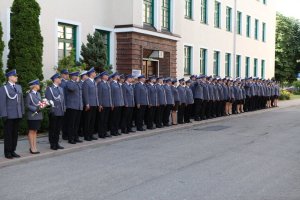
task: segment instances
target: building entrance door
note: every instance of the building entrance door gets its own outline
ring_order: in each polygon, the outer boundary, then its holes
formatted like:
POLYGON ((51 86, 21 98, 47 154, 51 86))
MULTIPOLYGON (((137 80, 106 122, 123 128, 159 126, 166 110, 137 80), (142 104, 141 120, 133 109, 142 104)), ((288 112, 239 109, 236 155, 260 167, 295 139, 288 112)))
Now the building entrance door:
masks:
POLYGON ((143 59, 143 63, 142 74, 143 74, 148 78, 150 76, 154 76, 158 77, 159 75, 159 62, 158 60, 148 59, 143 59))

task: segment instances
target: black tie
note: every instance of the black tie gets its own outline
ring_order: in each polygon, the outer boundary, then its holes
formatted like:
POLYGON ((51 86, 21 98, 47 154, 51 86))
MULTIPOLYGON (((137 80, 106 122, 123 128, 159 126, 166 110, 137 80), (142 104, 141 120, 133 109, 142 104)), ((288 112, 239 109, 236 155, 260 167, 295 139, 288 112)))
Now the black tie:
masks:
POLYGON ((16 93, 17 91, 17 90, 14 84, 13 86, 13 90, 14 89, 16 93))

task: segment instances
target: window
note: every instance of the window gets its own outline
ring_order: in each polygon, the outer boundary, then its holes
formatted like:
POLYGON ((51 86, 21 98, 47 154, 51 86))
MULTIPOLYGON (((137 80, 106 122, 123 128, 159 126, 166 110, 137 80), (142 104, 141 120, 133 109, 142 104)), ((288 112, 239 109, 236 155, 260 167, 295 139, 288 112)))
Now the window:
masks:
POLYGON ((262 23, 262 41, 265 42, 266 42, 266 23, 262 23))
POLYGON ((185 18, 190 19, 192 19, 192 0, 185 0, 185 18))
POLYGON ((152 26, 153 24, 153 17, 154 19, 153 14, 154 14, 153 9, 153 0, 144 0, 143 9, 143 21, 144 23, 152 26))
POLYGON ((246 57, 245 64, 245 76, 247 79, 250 75, 249 73, 250 71, 250 58, 248 57, 246 57))
POLYGON ((265 4, 267 4, 267 0, 263 0, 263 4, 267 5, 265 4))
POLYGON ((214 26, 217 28, 221 28, 221 3, 217 1, 215 1, 215 9, 214 22, 214 26))
POLYGON ((108 31, 100 30, 96 30, 101 34, 103 41, 104 45, 106 48, 107 64, 108 65, 112 64, 110 62, 110 32, 108 31))
POLYGON ((240 34, 241 36, 242 32, 242 13, 238 11, 237 14, 237 34, 240 34))
POLYGON ((256 57, 254 60, 254 77, 257 77, 257 70, 258 60, 256 57))
POLYGON ((200 19, 202 23, 207 24, 207 0, 201 0, 201 19, 200 19))
POLYGON ((232 8, 228 7, 226 9, 226 30, 231 32, 232 30, 232 8))
POLYGON ((191 73, 191 59, 192 59, 191 55, 192 47, 188 46, 184 46, 184 74, 186 75, 190 75, 191 73))
POLYGON ((251 37, 251 16, 247 16, 247 20, 246 31, 246 35, 247 37, 251 37))
POLYGON ((201 48, 200 51, 200 74, 206 74, 206 65, 207 61, 206 63, 207 55, 207 49, 205 49, 201 48))
POLYGON ((265 76, 265 60, 262 60, 261 63, 261 78, 263 78, 264 80, 265 76))
POLYGON ((258 40, 259 28, 259 20, 257 19, 255 19, 255 32, 254 37, 257 41, 258 40))
POLYGON ((163 29, 170 30, 170 0, 162 0, 162 27, 163 29))
POLYGON ((59 23, 58 26, 58 60, 60 60, 67 56, 69 56, 72 50, 74 50, 76 56, 76 34, 77 26, 66 24, 59 23))
POLYGON ((236 57, 236 70, 235 74, 236 72, 236 77, 240 77, 241 73, 240 75, 241 61, 241 57, 242 56, 238 55, 236 57))
POLYGON ((231 72, 231 54, 230 53, 226 53, 225 58, 225 75, 226 77, 230 77, 231 75, 230 76, 231 72))
POLYGON ((220 58, 220 52, 218 51, 214 51, 214 56, 213 71, 213 75, 215 76, 219 76, 219 72, 220 58))

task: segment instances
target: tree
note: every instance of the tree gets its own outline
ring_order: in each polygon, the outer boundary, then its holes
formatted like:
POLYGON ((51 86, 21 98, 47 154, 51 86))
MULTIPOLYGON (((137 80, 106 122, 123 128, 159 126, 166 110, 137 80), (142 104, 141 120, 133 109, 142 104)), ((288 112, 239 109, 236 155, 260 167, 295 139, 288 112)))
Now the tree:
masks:
POLYGON ((89 34, 87 37, 88 44, 82 44, 81 50, 81 54, 83 59, 81 61, 85 63, 90 67, 95 67, 95 68, 97 72, 101 72, 108 69, 107 66, 107 59, 106 48, 104 44, 102 36, 99 32, 95 31, 93 35, 93 36, 89 34))
POLYGON ((299 67, 300 57, 300 25, 299 20, 292 18, 284 16, 278 13, 277 16, 276 42, 276 46, 275 71, 275 75, 276 79, 280 81, 284 81, 293 82, 296 78, 297 68, 299 67))
POLYGON ((3 61, 2 63, 3 51, 5 46, 3 41, 2 40, 3 34, 1 22, 0 23, 0 84, 4 82, 5 80, 3 72, 3 61))
POLYGON ((23 86, 24 90, 28 89, 28 82, 34 79, 38 79, 43 80, 42 66, 43 44, 43 40, 40 27, 39 20, 40 12, 41 10, 39 4, 34 0, 14 0, 13 4, 11 8, 11 38, 9 42, 9 46, 10 52, 9 51, 7 66, 8 64, 8 70, 16 69, 19 76, 19 83, 23 86))

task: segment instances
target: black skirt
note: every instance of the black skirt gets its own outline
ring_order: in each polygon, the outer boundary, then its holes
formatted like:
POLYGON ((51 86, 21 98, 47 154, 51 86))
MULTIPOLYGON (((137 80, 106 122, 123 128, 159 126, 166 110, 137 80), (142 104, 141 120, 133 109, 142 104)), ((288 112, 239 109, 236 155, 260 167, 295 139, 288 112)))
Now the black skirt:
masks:
POLYGON ((41 120, 28 120, 28 129, 31 130, 39 130, 41 126, 41 120))

